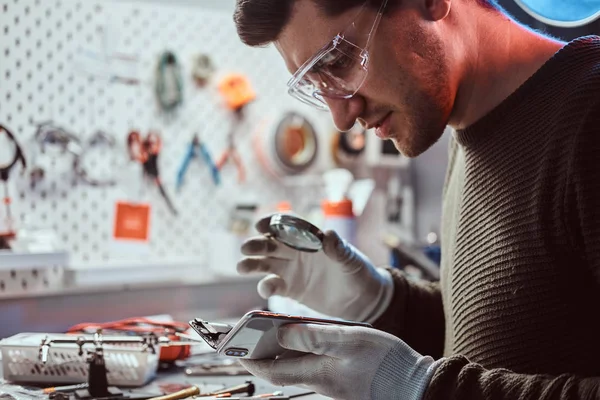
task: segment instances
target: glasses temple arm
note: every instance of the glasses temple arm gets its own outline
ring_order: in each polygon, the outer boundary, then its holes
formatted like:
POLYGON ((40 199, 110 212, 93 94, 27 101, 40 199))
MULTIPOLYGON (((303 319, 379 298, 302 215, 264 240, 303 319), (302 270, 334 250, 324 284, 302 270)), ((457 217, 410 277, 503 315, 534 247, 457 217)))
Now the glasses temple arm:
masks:
POLYGON ((376 18, 372 27, 368 35, 367 44, 366 42, 365 48, 368 48, 374 32, 375 32, 382 18, 384 10, 387 4, 388 0, 383 0, 381 5, 378 11, 376 18))

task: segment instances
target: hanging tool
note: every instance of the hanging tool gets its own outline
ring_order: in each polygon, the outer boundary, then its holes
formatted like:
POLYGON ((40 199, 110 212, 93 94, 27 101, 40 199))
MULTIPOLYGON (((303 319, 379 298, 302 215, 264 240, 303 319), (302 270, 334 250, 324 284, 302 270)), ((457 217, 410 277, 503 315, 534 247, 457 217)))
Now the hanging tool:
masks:
POLYGON ((244 165, 235 145, 235 135, 237 128, 241 125, 242 115, 242 109, 240 109, 235 112, 235 121, 228 135, 227 140, 228 144, 226 149, 219 158, 216 164, 218 170, 221 171, 230 158, 234 163, 238 172, 238 183, 245 183, 246 173, 244 165))
POLYGON ((221 170, 230 158, 235 164, 238 170, 238 183, 244 183, 246 176, 245 169, 240 156, 235 145, 235 135, 242 122, 244 109, 257 97, 248 79, 244 75, 238 74, 228 74, 220 82, 218 87, 227 107, 234 112, 234 121, 227 138, 227 148, 222 154, 217 162, 218 169, 221 170))
POLYGON ((219 91, 224 99, 228 108, 234 111, 239 110, 247 105, 256 99, 256 94, 251 85, 247 77, 241 74, 227 74, 220 82, 218 86, 219 91))
POLYGON ((199 138, 198 134, 195 134, 189 146, 186 154, 177 175, 177 190, 179 191, 183 186, 185 175, 189 167, 191 161, 199 155, 200 153, 211 170, 212 178, 215 185, 218 185, 220 181, 219 170, 217 166, 214 162, 205 144, 199 138))
POLYGON ((200 54, 194 57, 192 72, 192 76, 197 86, 201 87, 205 87, 208 82, 212 76, 215 69, 211 60, 209 56, 205 54, 200 54))
POLYGON ((47 172, 40 163, 40 156, 46 154, 46 150, 51 147, 59 150, 61 156, 66 155, 72 156, 73 160, 71 165, 75 164, 77 158, 81 155, 83 148, 81 141, 76 135, 57 125, 50 121, 46 121, 38 124, 33 139, 31 157, 31 171, 29 172, 30 184, 32 189, 45 178, 47 172))
POLYGON ((144 139, 138 131, 131 131, 128 136, 127 142, 129 154, 132 160, 136 161, 142 164, 145 178, 150 180, 156 185, 172 214, 177 215, 178 213, 170 199, 161 182, 159 174, 158 159, 162 146, 162 141, 158 133, 150 132, 144 139))
POLYGON ((183 103, 183 81, 181 73, 181 68, 174 53, 166 51, 160 56, 156 72, 155 91, 159 105, 162 111, 167 112, 172 112, 183 103))
POLYGON ((7 225, 7 231, 4 237, 11 237, 15 235, 12 225, 12 218, 10 204, 11 206, 11 199, 9 193, 8 182, 12 169, 20 162, 23 172, 27 167, 27 162, 21 147, 12 132, 2 125, 0 125, 0 134, 4 133, 14 145, 14 154, 10 162, 4 165, 0 165, 0 179, 3 183, 4 189, 4 195, 3 202, 5 206, 7 225))
POLYGON ((112 177, 104 179, 98 178, 94 178, 84 166, 85 160, 93 149, 103 145, 112 150, 116 145, 116 140, 110 135, 102 131, 98 131, 93 135, 83 144, 81 152, 75 155, 73 166, 75 176, 83 182, 91 186, 98 187, 116 186, 116 180, 112 177))

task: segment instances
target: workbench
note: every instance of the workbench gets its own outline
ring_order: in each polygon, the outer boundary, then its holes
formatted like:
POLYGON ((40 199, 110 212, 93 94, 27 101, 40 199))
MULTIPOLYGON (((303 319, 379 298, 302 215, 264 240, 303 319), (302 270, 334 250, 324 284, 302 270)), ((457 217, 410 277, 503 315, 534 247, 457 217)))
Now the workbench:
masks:
MULTIPOLYGON (((159 391, 159 387, 164 384, 193 385, 203 388, 213 389, 217 390, 222 388, 235 386, 246 382, 250 380, 254 383, 256 389, 254 394, 256 395, 281 391, 286 395, 294 395, 308 392, 308 389, 296 387, 277 387, 265 381, 249 375, 231 376, 209 376, 205 377, 187 376, 185 373, 185 367, 173 366, 167 369, 160 369, 155 379, 142 388, 135 388, 136 391, 151 392, 159 391)), ((315 394, 305 396, 298 398, 302 400, 324 400, 328 398, 315 394)), ((0 377, 3 376, 2 371, 2 363, 0 363, 0 377)), ((130 388, 121 388, 125 393, 130 388)))

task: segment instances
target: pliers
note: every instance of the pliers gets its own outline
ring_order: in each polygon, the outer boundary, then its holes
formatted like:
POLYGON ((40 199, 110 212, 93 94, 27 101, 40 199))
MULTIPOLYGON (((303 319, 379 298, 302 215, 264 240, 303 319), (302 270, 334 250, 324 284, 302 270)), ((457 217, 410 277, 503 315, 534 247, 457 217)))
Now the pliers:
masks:
POLYGON ((236 110, 234 115, 235 119, 227 138, 228 141, 228 145, 226 149, 220 156, 216 164, 218 170, 222 170, 226 163, 231 159, 237 168, 238 174, 238 183, 245 183, 246 173, 245 168, 241 157, 236 148, 234 141, 236 132, 241 124, 243 116, 243 107, 236 110))
POLYGON ((127 140, 129 154, 131 159, 142 164, 145 178, 151 180, 157 187, 161 195, 172 213, 175 217, 178 213, 162 184, 159 174, 158 161, 158 157, 162 148, 162 141, 160 137, 157 133, 151 132, 144 138, 138 131, 133 131, 129 133, 127 140))
POLYGON ((198 156, 200 152, 206 164, 210 167, 213 181, 217 186, 220 182, 219 170, 217 166, 214 162, 207 148, 196 133, 195 134, 188 148, 188 150, 180 167, 177 176, 177 190, 179 191, 183 185, 185 176, 191 161, 198 156))

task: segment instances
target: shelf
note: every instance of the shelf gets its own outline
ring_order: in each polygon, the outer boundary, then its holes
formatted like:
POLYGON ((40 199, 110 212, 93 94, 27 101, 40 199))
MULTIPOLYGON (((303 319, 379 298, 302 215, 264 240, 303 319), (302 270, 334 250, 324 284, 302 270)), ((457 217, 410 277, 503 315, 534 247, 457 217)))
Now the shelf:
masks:
POLYGON ((39 268, 67 267, 69 263, 69 255, 67 251, 59 252, 50 252, 32 253, 16 252, 5 250, 0 250, 0 271, 15 270, 20 270, 25 269, 29 270, 39 268))

